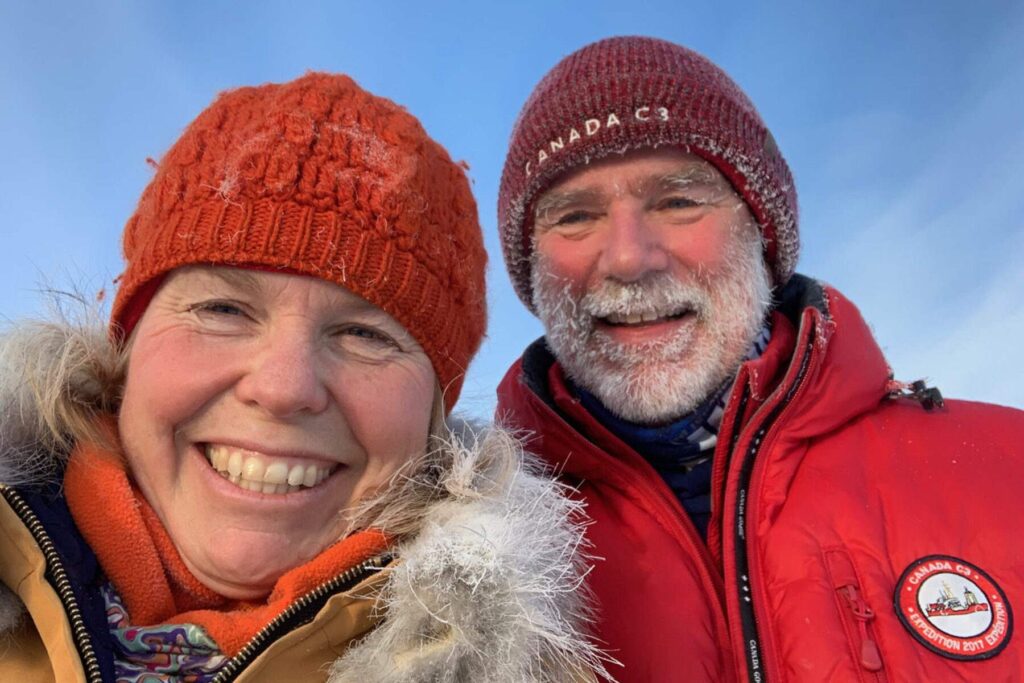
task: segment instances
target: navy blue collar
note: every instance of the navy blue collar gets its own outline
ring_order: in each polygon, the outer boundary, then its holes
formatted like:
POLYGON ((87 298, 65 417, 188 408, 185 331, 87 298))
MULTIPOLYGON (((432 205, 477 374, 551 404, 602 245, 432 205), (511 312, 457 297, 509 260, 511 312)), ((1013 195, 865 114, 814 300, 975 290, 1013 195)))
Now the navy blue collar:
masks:
POLYGON ((584 408, 612 433, 648 460, 657 468, 672 467, 685 467, 700 457, 702 453, 713 450, 717 441, 717 433, 724 407, 725 400, 732 383, 732 379, 726 382, 707 400, 690 414, 668 424, 655 426, 648 426, 630 422, 612 413, 592 394, 568 382, 570 388, 578 397, 584 408))

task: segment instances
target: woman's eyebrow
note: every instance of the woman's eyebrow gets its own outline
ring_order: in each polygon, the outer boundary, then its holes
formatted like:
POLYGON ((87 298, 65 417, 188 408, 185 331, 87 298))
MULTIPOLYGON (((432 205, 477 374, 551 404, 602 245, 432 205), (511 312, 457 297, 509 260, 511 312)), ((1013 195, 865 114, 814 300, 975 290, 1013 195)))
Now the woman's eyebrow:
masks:
POLYGON ((370 318, 379 318, 383 320, 392 319, 390 315, 378 306, 360 297, 353 297, 344 302, 343 307, 349 312, 367 316, 370 318))
POLYGON ((260 281, 253 273, 243 269, 235 268, 213 268, 206 272, 211 276, 234 288, 249 291, 260 291, 262 288, 260 281))

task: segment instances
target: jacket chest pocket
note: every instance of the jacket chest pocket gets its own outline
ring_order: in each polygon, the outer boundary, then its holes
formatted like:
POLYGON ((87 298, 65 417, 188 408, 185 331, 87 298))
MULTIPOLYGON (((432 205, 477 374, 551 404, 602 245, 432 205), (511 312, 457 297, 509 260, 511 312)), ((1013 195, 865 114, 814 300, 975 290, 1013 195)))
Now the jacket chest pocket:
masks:
POLYGON ((870 683, 878 683, 886 680, 883 664, 874 629, 875 613, 865 600, 862 591, 861 584, 850 556, 845 549, 837 548, 824 549, 824 558, 852 658, 857 665, 859 680, 870 683))

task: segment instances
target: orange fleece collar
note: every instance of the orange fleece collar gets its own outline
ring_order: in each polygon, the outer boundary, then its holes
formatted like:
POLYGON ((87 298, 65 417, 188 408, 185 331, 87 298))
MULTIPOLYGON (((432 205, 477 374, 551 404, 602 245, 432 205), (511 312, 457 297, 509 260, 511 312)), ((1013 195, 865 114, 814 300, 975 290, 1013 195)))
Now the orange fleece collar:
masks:
POLYGON ((262 628, 296 599, 343 572, 384 551, 389 539, 375 530, 359 532, 332 545, 311 561, 282 575, 264 601, 238 601, 223 597, 200 583, 188 570, 155 512, 128 477, 122 459, 118 454, 90 444, 78 444, 70 457, 64 479, 66 498, 72 517, 123 601, 133 623, 140 626, 168 623, 190 623, 202 626, 227 656, 234 656, 262 628))

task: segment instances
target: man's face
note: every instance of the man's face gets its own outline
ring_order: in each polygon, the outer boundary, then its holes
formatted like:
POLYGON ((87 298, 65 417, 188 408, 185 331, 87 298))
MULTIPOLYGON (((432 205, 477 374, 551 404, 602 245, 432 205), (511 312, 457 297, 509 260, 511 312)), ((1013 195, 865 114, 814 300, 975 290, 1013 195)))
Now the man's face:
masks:
POLYGON ((536 203, 532 282, 535 307, 546 329, 548 342, 565 371, 577 384, 597 396, 606 407, 627 420, 648 424, 668 422, 691 411, 734 374, 762 325, 770 303, 771 285, 756 224, 746 205, 716 168, 697 157, 672 148, 614 156, 578 169, 551 187, 536 203))

